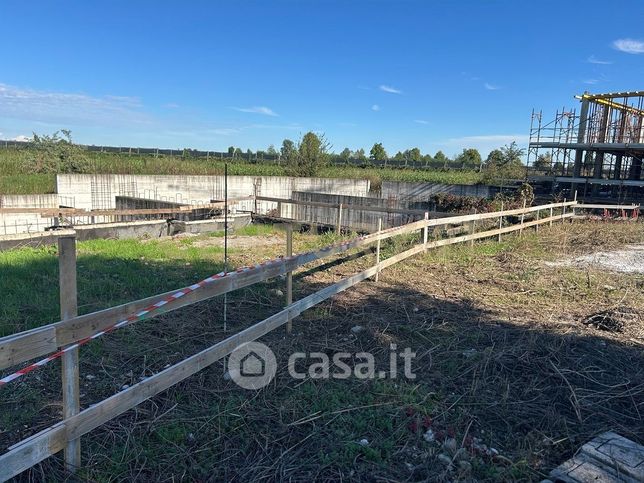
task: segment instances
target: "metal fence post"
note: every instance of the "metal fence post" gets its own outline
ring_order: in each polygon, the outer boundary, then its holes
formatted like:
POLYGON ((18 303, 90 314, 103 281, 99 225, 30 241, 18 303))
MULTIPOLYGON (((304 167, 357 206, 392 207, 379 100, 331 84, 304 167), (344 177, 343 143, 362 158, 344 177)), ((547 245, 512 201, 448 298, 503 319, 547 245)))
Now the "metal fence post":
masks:
POLYGON ((339 234, 341 233, 342 221, 342 213, 343 205, 341 202, 338 207, 337 220, 337 227, 336 231, 338 235, 339 234))
MULTIPOLYGON (((76 258, 76 241, 75 236, 63 236, 58 239, 59 270, 61 321, 77 316, 77 281, 76 258)), ((62 361, 63 418, 67 419, 77 414, 80 410, 79 393, 79 348, 63 353, 62 361)), ((68 471, 73 472, 80 467, 81 462, 80 445, 80 438, 68 442, 64 452, 65 466, 68 471)))

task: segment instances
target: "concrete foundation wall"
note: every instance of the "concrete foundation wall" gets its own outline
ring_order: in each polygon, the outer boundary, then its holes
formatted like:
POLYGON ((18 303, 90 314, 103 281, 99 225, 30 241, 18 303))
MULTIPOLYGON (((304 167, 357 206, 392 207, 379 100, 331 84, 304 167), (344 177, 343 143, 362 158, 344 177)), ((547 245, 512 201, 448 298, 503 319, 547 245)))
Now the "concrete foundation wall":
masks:
MULTIPOLYGON (((187 204, 208 203, 212 200, 224 200, 224 176, 207 176, 95 175, 61 174, 56 177, 57 192, 60 196, 73 197, 75 207, 85 209, 108 209, 115 208, 115 199, 118 195, 152 199, 187 204)), ((293 190, 366 196, 369 190, 369 180, 283 177, 259 176, 228 176, 228 198, 241 198, 255 195, 271 197, 289 198, 293 190)), ((243 201, 236 206, 241 210, 253 210, 255 205, 253 201, 243 201)), ((260 212, 275 208, 270 204, 263 202, 257 204, 260 212)))
POLYGON ((59 198, 57 194, 37 194, 33 195, 0 195, 0 208, 12 208, 16 207, 25 208, 57 208, 59 205, 59 198))
POLYGON ((418 182, 383 181, 380 197, 385 199, 392 198, 396 198, 400 200, 427 201, 431 196, 439 194, 449 194, 459 196, 466 196, 488 198, 495 196, 500 190, 498 187, 483 185, 450 185, 418 182))
MULTIPOLYGON (((42 218, 39 214, 27 213, 4 214, 0 213, 0 235, 4 235, 20 233, 30 233, 44 230, 44 228, 53 225, 54 220, 50 218, 42 218)), ((59 199, 57 194, 37 194, 35 195, 0 195, 0 208, 57 208, 59 205, 59 199)))

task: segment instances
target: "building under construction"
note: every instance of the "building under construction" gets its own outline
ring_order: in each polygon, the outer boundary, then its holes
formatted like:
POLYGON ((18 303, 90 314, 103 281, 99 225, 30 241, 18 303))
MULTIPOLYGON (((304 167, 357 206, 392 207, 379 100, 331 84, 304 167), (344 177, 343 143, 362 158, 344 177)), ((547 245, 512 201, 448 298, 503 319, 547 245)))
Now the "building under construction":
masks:
POLYGON ((563 109, 557 112, 553 120, 544 123, 542 111, 532 113, 528 159, 530 180, 548 183, 554 192, 563 192, 572 197, 575 191, 580 199, 609 198, 617 202, 635 201, 639 202, 644 199, 644 181, 642 177, 642 159, 644 155, 644 91, 600 94, 585 94, 576 97, 581 103, 580 109, 563 109))

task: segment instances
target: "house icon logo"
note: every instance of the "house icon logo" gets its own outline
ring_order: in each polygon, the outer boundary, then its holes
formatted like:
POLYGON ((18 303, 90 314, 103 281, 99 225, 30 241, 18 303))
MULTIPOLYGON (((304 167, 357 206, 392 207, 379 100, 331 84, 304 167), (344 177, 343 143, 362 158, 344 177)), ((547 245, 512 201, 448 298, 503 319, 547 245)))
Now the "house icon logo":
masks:
POLYGON ((242 388, 247 389, 256 390, 266 386, 275 376, 277 364, 275 356, 271 349, 262 343, 254 342, 250 342, 240 345, 231 352, 228 362, 228 371, 232 380, 242 388))

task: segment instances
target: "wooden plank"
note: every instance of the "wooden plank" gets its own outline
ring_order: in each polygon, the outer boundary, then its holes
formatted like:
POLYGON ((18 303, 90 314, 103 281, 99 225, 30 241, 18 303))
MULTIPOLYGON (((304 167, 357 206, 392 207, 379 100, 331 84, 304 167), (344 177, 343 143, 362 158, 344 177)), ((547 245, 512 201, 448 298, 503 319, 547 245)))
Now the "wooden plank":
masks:
POLYGON ((10 336, 0 339, 0 369, 6 368, 45 354, 51 353, 57 350, 59 346, 56 341, 56 329, 53 325, 43 326, 43 327, 19 333, 14 337, 19 337, 20 341, 16 343, 2 343, 2 339, 10 339, 15 336, 10 336))
POLYGON ((611 468, 617 473, 623 475, 627 475, 637 481, 644 481, 644 446, 638 444, 616 433, 609 431, 598 436, 589 442, 582 446, 582 452, 592 458, 599 462, 605 467, 611 468))
MULTIPOLYGON (((91 210, 76 208, 58 208, 54 207, 44 208, 22 208, 18 207, 6 208, 0 208, 0 214, 27 213, 31 213, 40 214, 44 217, 52 217, 61 214, 71 216, 107 216, 126 215, 149 214, 162 214, 183 213, 201 209, 221 208, 225 206, 225 202, 213 202, 200 205, 186 205, 174 207, 162 208, 123 209, 91 210)), ((252 200, 252 197, 244 197, 228 200, 228 206, 242 201, 252 200)))
POLYGON ((575 456, 561 464, 550 473, 551 478, 567 483, 581 483, 589 481, 598 482, 611 482, 618 481, 626 483, 644 482, 644 447, 613 432, 609 431, 598 436, 584 445, 575 456))
MULTIPOLYGON (((363 211, 379 212, 423 215, 426 210, 383 207, 353 204, 344 204, 343 207, 348 210, 363 211)), ((286 203, 298 205, 303 205, 317 207, 331 208, 338 209, 338 203, 317 202, 289 199, 259 196, 255 199, 259 201, 263 201, 279 203, 286 203)))
MULTIPOLYGON (((195 303, 284 274, 310 262, 368 244, 428 227, 461 223, 499 217, 499 212, 490 212, 419 221, 388 229, 353 240, 348 245, 331 246, 315 251, 298 255, 290 260, 282 260, 268 266, 255 268, 239 273, 234 273, 186 296, 168 305, 162 310, 154 312, 151 317, 178 309, 195 303)), ((56 334, 54 344, 59 347, 78 341, 110 326, 129 315, 166 298, 177 290, 173 290, 165 293, 51 324, 40 329, 54 327, 56 334)), ((47 345, 29 346, 29 341, 33 340, 32 330, 0 338, 0 369, 50 353, 51 343, 47 345)), ((567 202, 526 208, 524 212, 531 212, 552 206, 556 208, 565 205, 572 205, 577 202, 567 202)), ((505 216, 523 213, 523 209, 503 211, 505 216)), ((536 225, 531 221, 523 227, 536 225)), ((482 236, 471 239, 485 238, 485 231, 482 236)), ((559 215, 553 219, 560 219, 559 215)))
POLYGON ((63 423, 59 423, 34 435, 9 448, 9 451, 0 457, 0 481, 4 482, 13 477, 28 469, 52 455, 64 449, 66 445, 66 435, 63 423))
POLYGON ((632 210, 640 209, 640 205, 621 205, 599 204, 577 204, 574 209, 603 209, 632 210))
MULTIPOLYGON (((65 320, 77 316, 77 278, 76 255, 76 239, 72 236, 58 238, 60 298, 60 305, 61 319, 65 320)), ((79 349, 75 348, 64 353, 61 358, 63 409, 63 418, 67 419, 77 414, 80 409, 79 370, 79 349)), ((72 473, 81 466, 80 439, 68 441, 65 451, 65 468, 72 473)))

